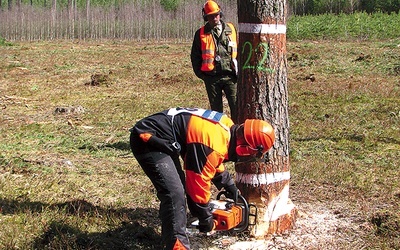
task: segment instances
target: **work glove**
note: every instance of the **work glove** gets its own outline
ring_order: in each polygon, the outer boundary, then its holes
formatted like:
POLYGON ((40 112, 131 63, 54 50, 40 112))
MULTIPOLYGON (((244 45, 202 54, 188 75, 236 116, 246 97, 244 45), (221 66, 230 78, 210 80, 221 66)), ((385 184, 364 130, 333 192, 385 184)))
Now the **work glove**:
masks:
POLYGON ((200 232, 205 233, 212 231, 214 228, 215 230, 215 220, 214 222, 213 217, 210 217, 206 219, 199 219, 199 223, 198 228, 200 232))
POLYGON ((233 200, 236 203, 238 199, 239 193, 239 191, 237 187, 233 184, 232 185, 225 187, 225 191, 227 192, 226 197, 233 200))

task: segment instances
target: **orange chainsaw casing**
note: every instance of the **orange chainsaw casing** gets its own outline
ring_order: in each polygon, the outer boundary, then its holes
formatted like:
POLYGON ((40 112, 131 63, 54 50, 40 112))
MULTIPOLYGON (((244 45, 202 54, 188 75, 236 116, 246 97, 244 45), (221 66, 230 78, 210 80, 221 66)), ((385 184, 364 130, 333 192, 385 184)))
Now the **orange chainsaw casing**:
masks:
POLYGON ((220 203, 218 207, 213 209, 212 212, 214 221, 216 226, 214 230, 229 230, 234 228, 240 224, 243 220, 243 209, 240 205, 230 204, 227 202, 219 201, 219 203, 220 203), (228 204, 228 205, 227 207, 226 204, 228 204))

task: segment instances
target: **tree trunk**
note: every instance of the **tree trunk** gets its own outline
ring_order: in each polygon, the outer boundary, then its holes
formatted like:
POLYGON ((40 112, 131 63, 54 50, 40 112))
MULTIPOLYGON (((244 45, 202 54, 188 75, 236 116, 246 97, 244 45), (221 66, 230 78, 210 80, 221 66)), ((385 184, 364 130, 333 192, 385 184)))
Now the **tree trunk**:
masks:
POLYGON ((56 25, 57 27, 57 0, 52 0, 51 15, 51 37, 52 39, 56 39, 57 37, 57 33, 58 33, 57 29, 56 25))
POLYGON ((92 26, 90 12, 91 14, 91 5, 90 0, 86 0, 86 24, 88 28, 87 28, 90 38, 91 36, 92 26))
POLYGON ((77 37, 75 33, 75 29, 76 11, 76 0, 69 0, 67 1, 68 9, 68 23, 69 21, 68 30, 68 36, 70 39, 79 38, 81 37, 77 37))
POLYGON ((276 139, 273 147, 260 162, 253 159, 243 159, 235 164, 237 186, 248 201, 256 205, 258 211, 254 227, 250 227, 251 234, 258 238, 264 237, 270 234, 281 233, 293 227, 297 211, 289 198, 290 165, 289 160, 289 129, 288 106, 287 77, 286 42, 286 27, 287 5, 285 0, 238 0, 239 46, 238 112, 239 123, 248 118, 254 118, 269 121, 274 128, 276 139))

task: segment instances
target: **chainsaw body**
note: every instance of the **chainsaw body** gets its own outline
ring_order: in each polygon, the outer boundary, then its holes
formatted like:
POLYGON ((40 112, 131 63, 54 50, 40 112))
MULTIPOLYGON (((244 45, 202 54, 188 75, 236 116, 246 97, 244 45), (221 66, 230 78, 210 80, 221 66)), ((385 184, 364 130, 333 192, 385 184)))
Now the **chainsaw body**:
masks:
MULTIPOLYGON (((249 225, 255 225, 257 216, 257 208, 254 204, 249 204, 244 197, 239 194, 236 203, 232 200, 227 198, 227 191, 222 191, 217 195, 216 200, 210 200, 210 207, 215 225, 214 231, 226 231, 241 232, 247 229, 249 225), (226 198, 222 198, 223 195, 226 198)), ((191 225, 194 229, 198 227, 199 221, 197 220, 193 222, 192 221, 191 225)))
POLYGON ((210 205, 215 223, 216 227, 214 230, 219 231, 227 231, 232 230, 236 232, 241 232, 248 228, 249 222, 249 217, 253 215, 250 212, 250 208, 247 202, 243 196, 238 195, 238 200, 239 201, 235 202, 229 199, 221 199, 222 195, 226 197, 227 192, 223 191, 217 194, 216 200, 210 201, 210 205))

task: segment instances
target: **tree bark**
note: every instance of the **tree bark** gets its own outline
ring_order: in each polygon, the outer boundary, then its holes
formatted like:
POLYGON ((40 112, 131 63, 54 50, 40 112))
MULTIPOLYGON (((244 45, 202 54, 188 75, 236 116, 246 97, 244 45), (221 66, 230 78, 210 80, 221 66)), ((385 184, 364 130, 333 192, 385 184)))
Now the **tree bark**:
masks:
POLYGON ((51 15, 51 37, 52 39, 56 39, 57 37, 57 18, 57 0, 52 0, 51 15))
POLYGON ((258 238, 264 237, 270 234, 281 233, 293 227, 297 211, 289 198, 290 165, 289 160, 289 128, 288 105, 286 48, 286 27, 287 5, 285 0, 238 0, 239 44, 238 113, 239 122, 243 122, 249 118, 254 118, 269 121, 274 128, 276 139, 273 147, 261 161, 254 159, 243 159, 235 164, 236 176, 236 183, 242 194, 249 202, 255 204, 258 210, 255 225, 249 229, 251 234, 258 238))
POLYGON ((90 15, 91 9, 90 11, 91 7, 91 3, 90 0, 86 0, 86 17, 88 24, 90 21, 90 15))

